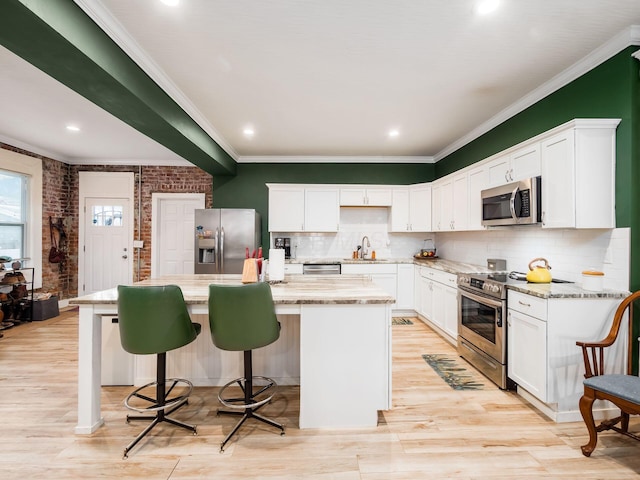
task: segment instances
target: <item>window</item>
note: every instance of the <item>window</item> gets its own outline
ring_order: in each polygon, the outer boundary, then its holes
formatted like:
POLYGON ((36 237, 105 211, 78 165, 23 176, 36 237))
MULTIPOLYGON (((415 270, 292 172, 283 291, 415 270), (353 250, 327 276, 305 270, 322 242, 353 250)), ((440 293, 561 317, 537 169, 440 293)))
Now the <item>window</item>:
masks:
POLYGON ((26 227, 28 212, 28 176, 2 170, 0 170, 0 256, 8 256, 12 258, 26 258, 26 227))
POLYGON ((120 205, 96 206, 95 204, 92 208, 92 224, 95 226, 116 226, 121 227, 122 223, 123 207, 120 205))

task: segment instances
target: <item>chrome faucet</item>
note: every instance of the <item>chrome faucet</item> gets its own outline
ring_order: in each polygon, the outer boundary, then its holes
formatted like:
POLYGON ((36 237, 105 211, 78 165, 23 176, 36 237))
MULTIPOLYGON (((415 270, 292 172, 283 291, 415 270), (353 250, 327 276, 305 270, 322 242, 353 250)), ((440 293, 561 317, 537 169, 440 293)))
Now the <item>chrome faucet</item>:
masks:
POLYGON ((367 249, 368 248, 370 247, 370 243, 368 238, 369 237, 365 235, 362 240, 361 257, 361 259, 365 259, 366 255, 368 255, 368 250, 365 249, 365 238, 367 242, 366 245, 367 249))

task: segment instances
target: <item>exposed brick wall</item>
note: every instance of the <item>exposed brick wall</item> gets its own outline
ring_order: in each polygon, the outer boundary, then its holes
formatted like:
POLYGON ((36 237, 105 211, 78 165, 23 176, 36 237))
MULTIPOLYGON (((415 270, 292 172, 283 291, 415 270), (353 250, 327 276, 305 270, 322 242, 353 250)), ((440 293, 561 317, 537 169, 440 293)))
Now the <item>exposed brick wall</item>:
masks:
MULTIPOLYGON (((212 176, 197 167, 165 167, 143 166, 142 171, 142 192, 141 196, 142 212, 141 220, 142 226, 140 239, 144 241, 145 248, 137 251, 141 253, 140 261, 139 280, 149 279, 151 272, 151 235, 152 193, 205 193, 205 208, 211 208, 213 200, 212 194, 213 182, 212 176)), ((138 223, 137 217, 138 211, 136 206, 136 226, 138 223)), ((136 203, 138 186, 136 182, 136 203)))
POLYGON ((151 277, 151 214, 153 193, 205 193, 205 207, 211 209, 213 202, 212 191, 213 183, 212 176, 197 167, 135 166, 70 165, 8 145, 0 143, 0 147, 43 160, 43 216, 42 220, 43 262, 43 291, 54 293, 62 299, 77 296, 78 274, 79 190, 79 171, 135 172, 134 213, 134 229, 133 238, 143 240, 145 248, 136 251, 134 263, 134 279, 142 280, 151 277), (49 229, 49 217, 55 219, 62 218, 67 238, 67 261, 63 264, 52 264, 47 261, 51 243, 49 229))
POLYGON ((42 291, 54 293, 60 298, 68 298, 75 289, 75 284, 71 284, 72 277, 70 268, 71 264, 70 259, 74 252, 77 241, 77 231, 68 215, 69 179, 69 166, 61 162, 47 158, 42 158, 43 180, 42 244, 43 248, 42 258, 43 278, 42 291), (48 255, 52 244, 49 223, 50 216, 54 223, 61 219, 67 239, 61 240, 59 247, 67 253, 67 259, 64 263, 55 264, 48 262, 48 255))
MULTIPOLYGON (((51 245, 49 229, 49 217, 63 219, 67 234, 72 230, 72 225, 68 216, 69 169, 67 164, 18 148, 0 142, 0 148, 42 160, 43 182, 42 215, 42 286, 41 291, 57 295, 61 298, 67 298, 76 294, 70 288, 70 277, 68 263, 60 264, 52 264, 48 262, 48 256, 51 245)), ((77 245, 77 237, 74 245, 77 245)), ((72 245, 70 241, 67 245, 72 245)))
POLYGON ((212 176, 197 167, 135 166, 114 166, 70 165, 69 209, 68 214, 75 228, 74 245, 74 254, 70 256, 71 290, 77 295, 78 272, 77 255, 79 215, 79 171, 128 172, 135 172, 134 206, 134 229, 133 238, 143 240, 145 247, 135 252, 134 265, 134 279, 144 280, 150 277, 151 271, 151 225, 152 193, 205 193, 205 206, 210 209, 212 205, 212 176), (142 216, 139 216, 138 198, 140 198, 142 216), (138 196, 141 185, 141 196, 138 196), (141 226, 137 219, 141 218, 141 226))

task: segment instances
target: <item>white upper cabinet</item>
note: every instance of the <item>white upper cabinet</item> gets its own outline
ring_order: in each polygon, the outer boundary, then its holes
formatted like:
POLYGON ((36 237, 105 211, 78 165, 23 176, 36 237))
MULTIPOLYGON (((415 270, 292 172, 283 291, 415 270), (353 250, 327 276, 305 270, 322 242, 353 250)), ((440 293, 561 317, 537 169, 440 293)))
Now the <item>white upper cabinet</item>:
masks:
POLYGON ((289 186, 273 186, 269 186, 269 204, 268 208, 269 216, 269 231, 284 232, 299 232, 304 231, 305 211, 305 191, 303 187, 289 186))
POLYGON ((424 184, 417 184, 409 187, 409 218, 410 230, 416 232, 427 232, 431 231, 431 186, 424 184))
POLYGON ((390 217, 390 231, 395 232, 403 232, 410 231, 409 222, 409 194, 408 187, 401 187, 392 189, 392 205, 390 217))
POLYGON ((512 152, 503 154, 488 162, 489 178, 489 187, 502 185, 524 179, 539 176, 541 172, 540 142, 535 142, 515 149, 512 152))
POLYGON ((483 230, 484 228, 482 224, 482 209, 481 190, 488 188, 489 180, 489 173, 487 165, 483 165, 468 171, 468 230, 483 230))
POLYGON ((489 177, 489 182, 488 187, 492 187, 502 185, 509 182, 510 164, 508 155, 502 155, 488 162, 487 166, 489 177))
POLYGON ((468 175, 466 172, 454 176, 453 180, 452 223, 452 230, 456 230, 463 231, 468 229, 468 175))
POLYGON ((615 228, 615 132, 619 119, 578 119, 557 128, 558 132, 541 141, 542 181, 542 216, 543 228, 615 228))
POLYGON ((458 230, 460 231, 468 229, 468 181, 467 172, 450 175, 435 183, 432 188, 432 223, 433 231, 449 231, 458 230))
POLYGON ((431 231, 431 204, 432 198, 430 185, 426 184, 418 184, 407 187, 400 187, 392 189, 392 204, 390 220, 390 231, 395 232, 427 232, 431 231))
POLYGON ((541 175, 541 157, 540 142, 536 142, 517 149, 510 154, 510 175, 511 181, 516 181, 536 177, 541 175))
POLYGON ((315 187, 311 188, 307 187, 305 190, 305 199, 304 206, 305 216, 304 231, 313 232, 337 232, 339 228, 339 192, 338 188, 328 187, 315 187))
POLYGON ((392 206, 392 189, 389 187, 380 187, 373 186, 369 187, 340 187, 340 206, 392 206))
POLYGON ((282 185, 269 185, 269 231, 276 232, 338 232, 339 220, 339 191, 337 187, 282 185))

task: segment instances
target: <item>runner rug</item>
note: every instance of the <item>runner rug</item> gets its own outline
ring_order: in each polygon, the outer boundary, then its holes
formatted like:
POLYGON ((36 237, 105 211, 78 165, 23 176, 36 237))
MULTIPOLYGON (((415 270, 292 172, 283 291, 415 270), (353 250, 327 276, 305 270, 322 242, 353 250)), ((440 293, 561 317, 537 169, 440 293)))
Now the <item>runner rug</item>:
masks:
POLYGON ((396 317, 397 318, 392 318, 392 325, 413 325, 413 322, 409 319, 408 318, 396 317))
POLYGON ((458 390, 477 390, 483 388, 483 384, 477 381, 474 376, 465 368, 460 364, 458 359, 452 356, 444 354, 423 354, 422 357, 451 388, 458 390))

